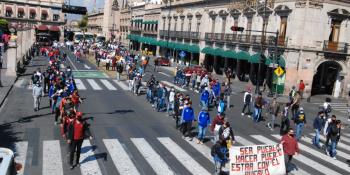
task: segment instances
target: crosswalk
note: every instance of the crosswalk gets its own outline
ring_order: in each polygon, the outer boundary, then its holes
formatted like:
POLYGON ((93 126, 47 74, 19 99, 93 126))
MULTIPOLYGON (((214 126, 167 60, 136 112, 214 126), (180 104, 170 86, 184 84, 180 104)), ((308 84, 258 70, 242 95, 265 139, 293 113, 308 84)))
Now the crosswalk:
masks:
MULTIPOLYGON (((344 114, 348 114, 349 113, 348 110, 349 108, 346 102, 342 102, 344 103, 331 103, 332 109, 332 110, 337 111, 344 114)), ((321 107, 323 107, 323 103, 312 103, 321 107)))
MULTIPOLYGON (((107 155, 112 161, 115 169, 121 174, 128 174, 133 175, 144 174, 140 161, 143 161, 151 167, 156 174, 164 175, 178 174, 178 168, 173 165, 178 164, 171 161, 173 158, 189 172, 193 174, 213 174, 213 166, 209 166, 198 159, 199 155, 214 163, 210 153, 210 147, 207 145, 196 144, 196 138, 192 141, 186 140, 181 143, 169 137, 157 137, 156 139, 136 138, 129 138, 131 142, 114 138, 101 140, 105 148, 100 147, 100 152, 106 150, 107 155), (135 147, 139 152, 130 151, 131 147, 135 147), (145 159, 144 160, 134 159, 141 156, 145 159), (187 149, 194 148, 195 152, 187 149), (164 148, 159 148, 159 144, 164 148), (184 145, 188 143, 189 147, 184 145)), ((324 154, 322 150, 318 149, 311 144, 311 140, 314 135, 309 133, 303 137, 299 144, 300 154, 293 157, 295 163, 298 168, 292 171, 291 174, 298 175, 321 174, 333 175, 350 174, 350 168, 347 161, 350 156, 350 151, 348 148, 350 135, 343 135, 341 141, 338 145, 337 156, 336 160, 324 154)), ((64 167, 68 166, 62 158, 66 158, 66 144, 57 140, 44 140, 42 143, 42 174, 59 175, 65 174, 64 167)), ((82 147, 80 162, 80 171, 82 175, 103 175, 102 171, 94 150, 94 145, 88 140, 84 140, 82 147)), ((281 136, 273 134, 269 136, 257 135, 250 135, 246 137, 236 136, 235 146, 263 144, 278 144, 281 136)), ((25 161, 32 155, 27 153, 28 149, 28 141, 15 142, 16 162, 23 164, 23 170, 18 174, 31 174, 25 171, 31 166, 25 161)), ((321 141, 324 142, 325 138, 321 137, 321 141)))

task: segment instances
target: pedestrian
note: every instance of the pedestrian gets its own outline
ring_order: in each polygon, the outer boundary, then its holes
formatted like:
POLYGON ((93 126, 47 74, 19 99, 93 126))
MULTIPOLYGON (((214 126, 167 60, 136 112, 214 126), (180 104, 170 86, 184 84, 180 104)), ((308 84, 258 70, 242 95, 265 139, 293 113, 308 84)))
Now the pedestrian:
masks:
POLYGON ((227 81, 224 91, 224 97, 226 100, 226 104, 227 108, 231 108, 231 104, 230 102, 232 90, 230 85, 227 81))
POLYGON ((214 145, 212 146, 211 151, 211 156, 213 157, 215 166, 215 175, 219 175, 222 173, 222 169, 228 161, 229 156, 229 152, 226 146, 226 141, 222 139, 216 141, 214 145))
POLYGON ((299 89, 298 90, 301 97, 302 98, 303 98, 303 94, 305 89, 305 85, 303 81, 304 80, 300 80, 299 85, 299 89))
POLYGON ((117 77, 117 81, 120 81, 121 78, 120 78, 123 71, 123 66, 121 62, 119 62, 117 63, 116 72, 117 76, 115 77, 117 77))
POLYGON ((328 149, 329 154, 332 158, 336 160, 336 151, 337 143, 338 143, 340 139, 341 126, 341 122, 342 121, 338 120, 334 124, 330 126, 328 136, 329 134, 329 138, 331 142, 328 149))
POLYGON ((248 114, 248 117, 250 117, 251 113, 250 108, 250 104, 252 100, 252 98, 251 89, 248 89, 245 93, 243 99, 244 106, 243 107, 242 112, 242 116, 245 116, 243 115, 248 114), (247 107, 248 113, 245 113, 245 110, 247 107))
POLYGON ((317 113, 319 114, 315 117, 313 124, 313 126, 315 133, 315 135, 312 141, 315 146, 319 149, 321 148, 320 145, 320 133, 324 125, 324 113, 325 112, 321 111, 317 113))
POLYGON ((219 130, 218 135, 219 133, 219 137, 221 137, 224 141, 225 139, 226 145, 226 147, 229 149, 233 144, 235 140, 233 131, 231 127, 229 122, 227 121, 226 120, 219 130))
POLYGON ((294 136, 294 132, 293 129, 289 129, 287 134, 283 135, 281 141, 282 147, 283 145, 284 156, 285 160, 286 174, 291 171, 290 164, 291 166, 293 156, 299 154, 299 150, 298 143, 294 136))
POLYGON ((289 93, 289 98, 291 104, 293 101, 293 99, 296 93, 296 89, 295 86, 292 86, 292 88, 290 92, 289 93))
POLYGON ((221 127, 224 123, 225 121, 225 117, 224 113, 218 113, 218 114, 213 120, 211 126, 211 132, 213 133, 214 137, 213 142, 214 140, 214 143, 218 141, 219 139, 219 131, 221 127))
POLYGON ((185 105, 186 105, 183 110, 182 115, 182 129, 183 139, 188 138, 191 142, 193 140, 191 133, 192 122, 195 120, 194 115, 194 111, 192 107, 191 106, 191 102, 187 101, 186 100, 185 105))
POLYGON ((289 107, 290 105, 291 104, 287 103, 286 104, 281 115, 281 120, 280 135, 282 136, 286 134, 287 134, 287 133, 290 128, 290 121, 288 115, 289 107))
POLYGON ((323 129, 323 133, 326 138, 325 145, 324 143, 324 148, 323 148, 325 152, 325 154, 328 154, 328 151, 327 150, 329 145, 330 135, 330 128, 332 128, 332 125, 336 125, 336 122, 337 120, 335 115, 332 115, 331 118, 325 119, 326 121, 323 129))
POLYGON ((306 117, 303 107, 300 107, 299 110, 294 118, 295 127, 296 133, 296 139, 299 141, 301 139, 303 128, 306 127, 306 117))
POLYGON ((218 113, 224 113, 226 109, 226 105, 224 99, 224 98, 225 97, 221 96, 219 101, 218 104, 217 109, 218 113))
POLYGON ((84 115, 80 112, 77 112, 76 115, 76 119, 69 125, 68 134, 67 143, 70 144, 70 150, 69 161, 70 169, 72 169, 76 166, 80 167, 80 163, 79 161, 80 159, 81 147, 84 140, 84 136, 88 134, 90 141, 92 138, 90 131, 88 127, 88 124, 84 121, 82 117, 84 115), (76 154, 76 162, 73 166, 74 154, 76 154))
POLYGON ((174 114, 174 110, 175 96, 176 95, 174 87, 171 87, 169 94, 168 100, 167 111, 168 116, 172 116, 170 115, 174 114), (172 112, 172 114, 170 114, 170 113, 170 108, 172 112))
POLYGON ((325 118, 328 119, 329 115, 332 111, 332 107, 330 103, 331 103, 331 100, 328 96, 325 100, 325 102, 323 104, 323 110, 325 114, 325 118))
POLYGON ((254 122, 257 122, 255 123, 259 122, 260 118, 261 118, 261 114, 264 100, 263 101, 262 95, 263 94, 259 93, 255 100, 254 107, 254 114, 253 118, 254 122))
POLYGON ((33 90, 32 94, 34 101, 34 111, 38 111, 40 108, 41 97, 43 96, 43 90, 40 84, 38 83, 34 84, 33 85, 33 90))
POLYGON ((268 126, 273 132, 275 125, 275 121, 278 114, 280 110, 280 107, 277 101, 276 97, 274 97, 272 101, 269 105, 268 107, 270 118, 271 116, 271 120, 268 124, 268 126))
POLYGON ((294 96, 293 97, 293 102, 292 100, 291 107, 292 117, 296 116, 297 113, 301 102, 301 97, 299 93, 300 92, 296 92, 294 96))
POLYGON ((210 115, 207 107, 203 107, 201 111, 198 115, 198 134, 197 138, 198 138, 197 144, 203 144, 204 139, 208 125, 210 125, 210 115))
POLYGON ((157 67, 159 64, 159 60, 160 59, 156 58, 154 60, 154 67, 153 71, 156 72, 157 71, 157 67))

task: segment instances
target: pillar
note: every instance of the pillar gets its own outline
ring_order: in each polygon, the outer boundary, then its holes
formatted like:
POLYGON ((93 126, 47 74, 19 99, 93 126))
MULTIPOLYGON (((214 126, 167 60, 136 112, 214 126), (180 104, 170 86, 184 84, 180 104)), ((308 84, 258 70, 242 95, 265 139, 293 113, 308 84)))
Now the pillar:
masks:
POLYGON ((22 33, 22 31, 17 31, 17 43, 18 43, 16 51, 17 52, 16 55, 17 60, 21 60, 21 56, 22 56, 21 54, 22 46, 21 42, 22 44, 22 36, 23 38, 22 33))
POLYGON ((17 61, 18 60, 13 58, 17 58, 17 46, 16 42, 14 42, 10 41, 9 44, 8 50, 6 52, 7 56, 6 57, 6 75, 9 76, 16 76, 17 61))
POLYGON ((160 46, 156 46, 156 56, 160 55, 160 46))
POLYGON ((199 65, 200 65, 204 64, 205 56, 205 54, 201 52, 199 54, 199 65))

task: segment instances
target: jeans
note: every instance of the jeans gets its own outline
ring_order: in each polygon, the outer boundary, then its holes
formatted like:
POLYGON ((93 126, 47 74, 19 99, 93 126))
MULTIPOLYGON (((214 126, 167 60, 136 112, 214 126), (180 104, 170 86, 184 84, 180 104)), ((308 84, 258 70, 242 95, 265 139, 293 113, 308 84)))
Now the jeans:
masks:
POLYGON ((337 142, 334 140, 335 141, 331 140, 331 143, 329 149, 329 153, 331 157, 335 157, 336 155, 336 150, 337 142))
POLYGON ((301 137, 303 128, 304 128, 304 123, 302 122, 297 124, 296 125, 296 129, 295 127, 296 133, 296 139, 299 141, 301 137))
POLYGON ((219 161, 215 160, 214 159, 215 167, 215 175, 220 175, 222 171, 222 167, 226 166, 225 165, 225 164, 219 161))
POLYGON ((33 96, 34 102, 34 109, 39 109, 40 107, 41 96, 33 96))
POLYGON ((147 89, 146 100, 150 102, 151 101, 152 93, 151 89, 149 88, 147 89))
POLYGON ((81 150, 82 145, 83 141, 83 139, 79 140, 72 140, 70 147, 70 150, 69 163, 72 167, 73 163, 74 157, 74 153, 76 153, 76 164, 80 163, 79 162, 81 150))
POLYGON ((271 129, 274 129, 276 117, 274 114, 271 114, 271 122, 270 123, 271 129))
POLYGON ((230 102, 230 95, 227 95, 226 98, 227 108, 230 108, 231 107, 230 102))
POLYGON ((120 73, 118 71, 116 74, 116 78, 119 82, 120 80, 120 73))
POLYGON ((254 120, 255 122, 259 122, 259 121, 261 114, 261 108, 254 108, 254 120))
POLYGON ((169 114, 171 108, 171 111, 174 111, 174 100, 173 102, 169 102, 167 106, 167 113, 169 114))
POLYGON ((192 80, 192 89, 194 90, 195 89, 196 81, 194 80, 192 80))
POLYGON ((200 125, 198 125, 198 134, 197 138, 198 136, 198 140, 203 141, 205 136, 206 130, 207 127, 204 127, 200 125))
POLYGON ((320 147, 320 142, 319 144, 320 140, 320 131, 317 129, 315 129, 315 136, 313 140, 313 144, 318 147, 320 147))
POLYGON ((164 106, 164 100, 165 102, 164 98, 161 98, 158 100, 157 109, 159 112, 164 106))

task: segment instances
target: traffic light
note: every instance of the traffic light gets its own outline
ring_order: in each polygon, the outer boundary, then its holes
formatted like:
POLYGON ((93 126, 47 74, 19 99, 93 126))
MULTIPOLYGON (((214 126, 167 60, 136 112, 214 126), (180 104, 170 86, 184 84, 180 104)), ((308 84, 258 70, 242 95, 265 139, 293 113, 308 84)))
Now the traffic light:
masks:
POLYGON ((231 29, 233 31, 238 31, 243 32, 244 31, 244 27, 232 26, 231 29))
POLYGON ((64 13, 75 14, 86 15, 87 11, 86 7, 78 6, 66 5, 62 5, 62 12, 64 13))

